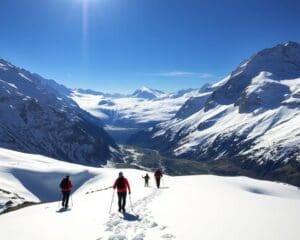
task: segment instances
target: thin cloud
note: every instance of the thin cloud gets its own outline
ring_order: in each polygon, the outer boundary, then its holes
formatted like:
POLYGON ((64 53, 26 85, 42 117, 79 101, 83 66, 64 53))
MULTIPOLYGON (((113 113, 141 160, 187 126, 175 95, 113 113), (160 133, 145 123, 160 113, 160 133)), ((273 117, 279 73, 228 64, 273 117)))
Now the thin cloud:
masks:
POLYGON ((196 72, 178 71, 171 71, 167 72, 163 72, 153 73, 145 74, 149 76, 166 77, 172 77, 185 78, 189 77, 190 79, 191 77, 198 78, 203 78, 201 79, 209 78, 213 77, 213 74, 200 72, 196 72))

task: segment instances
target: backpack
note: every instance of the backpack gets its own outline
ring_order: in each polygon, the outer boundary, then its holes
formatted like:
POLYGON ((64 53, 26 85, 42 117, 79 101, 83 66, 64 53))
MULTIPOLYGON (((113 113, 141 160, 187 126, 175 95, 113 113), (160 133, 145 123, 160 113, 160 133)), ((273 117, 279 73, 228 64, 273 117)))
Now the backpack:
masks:
POLYGON ((162 175, 161 171, 157 170, 154 175, 155 175, 156 178, 160 178, 162 175))
POLYGON ((60 188, 63 189, 67 189, 68 187, 68 181, 65 177, 61 182, 60 184, 60 188))
POLYGON ((118 178, 117 183, 117 189, 121 189, 125 188, 125 182, 124 178, 118 178))

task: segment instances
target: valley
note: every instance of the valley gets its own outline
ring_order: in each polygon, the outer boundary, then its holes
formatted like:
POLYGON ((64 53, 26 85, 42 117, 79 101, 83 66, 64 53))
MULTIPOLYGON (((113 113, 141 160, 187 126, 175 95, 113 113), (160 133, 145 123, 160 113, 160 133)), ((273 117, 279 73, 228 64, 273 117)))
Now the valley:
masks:
POLYGON ((21 0, 17 1, 1 1, 0 31, 0 240, 295 240, 299 239, 300 201, 300 1, 292 0, 279 1, 261 0, 230 1, 136 0, 21 0))
POLYGON ((287 42, 258 52, 242 63, 229 75, 215 84, 206 84, 196 89, 186 89, 171 93, 145 87, 138 89, 131 94, 111 94, 85 89, 70 89, 53 81, 20 68, 4 60, 0 60, 0 89, 1 93, 0 110, 3 114, 0 123, 0 146, 29 153, 37 153, 66 161, 99 167, 111 164, 118 167, 131 167, 152 170, 160 166, 170 175, 213 174, 228 176, 247 176, 284 182, 300 186, 299 169, 300 143, 298 122, 300 118, 299 106, 300 72, 300 44, 293 42, 287 42))
POLYGON ((198 161, 187 159, 177 158, 171 157, 173 156, 162 155, 156 150, 144 148, 136 146, 126 145, 121 145, 121 148, 124 155, 124 163, 115 164, 115 167, 120 168, 133 168, 145 170, 153 172, 156 168, 161 168, 165 174, 173 176, 198 175, 207 175, 205 174, 223 176, 245 176, 265 180, 271 180, 291 184, 300 187, 300 163, 296 160, 290 160, 288 164, 277 165, 273 162, 269 162, 262 166, 257 166, 254 162, 246 161, 246 159, 236 158, 224 158, 214 161, 207 159, 207 161, 198 161))

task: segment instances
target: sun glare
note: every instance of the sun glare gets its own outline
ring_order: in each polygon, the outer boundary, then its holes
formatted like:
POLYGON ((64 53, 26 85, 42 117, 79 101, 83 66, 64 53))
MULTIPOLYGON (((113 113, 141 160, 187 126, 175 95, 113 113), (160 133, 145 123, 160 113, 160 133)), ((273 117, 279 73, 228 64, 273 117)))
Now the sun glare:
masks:
POLYGON ((87 59, 88 43, 88 23, 89 5, 89 1, 92 1, 90 0, 82 0, 82 58, 84 63, 86 63, 87 59))

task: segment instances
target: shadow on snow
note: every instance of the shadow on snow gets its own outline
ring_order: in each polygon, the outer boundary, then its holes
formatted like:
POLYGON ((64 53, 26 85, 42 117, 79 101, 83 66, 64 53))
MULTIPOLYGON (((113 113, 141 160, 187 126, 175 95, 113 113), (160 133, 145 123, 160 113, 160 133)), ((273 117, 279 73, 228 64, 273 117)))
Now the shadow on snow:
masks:
MULTIPOLYGON (((65 173, 59 172, 38 172, 21 169, 13 169, 12 173, 23 185, 41 201, 46 202, 56 201, 61 199, 61 192, 59 186, 60 182, 65 175, 65 173)), ((75 174, 70 174, 70 178, 72 182, 74 187, 73 186, 72 192, 74 192, 83 184, 89 179, 95 176, 95 175, 87 171, 83 171, 75 174)))
POLYGON ((124 214, 123 212, 124 220, 131 221, 139 221, 139 217, 140 216, 129 213, 125 212, 124 214))

